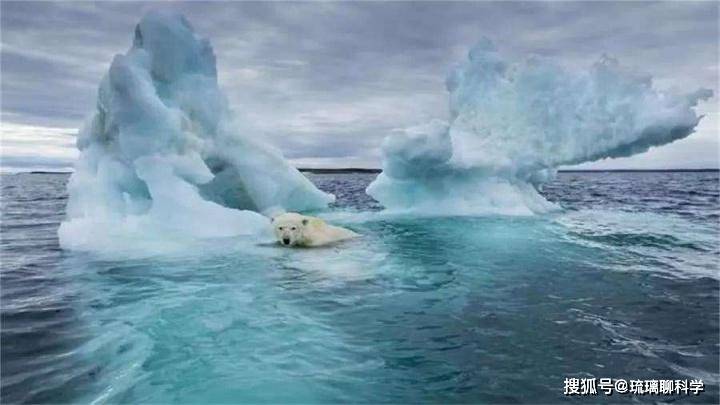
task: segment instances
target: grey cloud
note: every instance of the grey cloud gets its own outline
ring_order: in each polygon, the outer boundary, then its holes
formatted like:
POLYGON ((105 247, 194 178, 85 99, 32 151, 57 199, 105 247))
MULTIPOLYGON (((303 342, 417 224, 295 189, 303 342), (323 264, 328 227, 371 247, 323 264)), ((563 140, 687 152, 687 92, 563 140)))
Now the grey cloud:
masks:
MULTIPOLYGON (((173 7, 184 13, 200 34, 210 39, 218 57, 219 80, 240 120, 259 131, 291 158, 338 158, 378 159, 381 139, 393 129, 447 116, 447 98, 444 88, 444 76, 478 38, 486 36, 494 40, 502 52, 517 59, 533 52, 576 68, 586 68, 604 52, 618 57, 622 63, 650 73, 664 86, 711 87, 718 93, 718 4, 709 2, 544 2, 382 2, 334 3, 212 2, 138 3, 114 2, 2 2, 2 120, 39 126, 46 125, 76 127, 94 107, 96 87, 115 53, 123 53, 130 45, 134 25, 150 8, 173 7), (327 112, 342 115, 328 120, 327 112)), ((685 156, 693 144, 668 145, 681 149, 676 156, 685 156)), ((697 150, 708 160, 716 156, 713 151, 697 150)), ((705 109, 718 109, 716 97, 705 109)))

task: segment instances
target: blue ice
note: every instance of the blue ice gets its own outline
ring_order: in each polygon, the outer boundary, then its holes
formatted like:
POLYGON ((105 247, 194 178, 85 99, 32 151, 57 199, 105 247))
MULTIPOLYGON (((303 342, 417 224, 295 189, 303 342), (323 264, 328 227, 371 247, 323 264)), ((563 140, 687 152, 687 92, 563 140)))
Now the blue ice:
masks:
POLYGON ((712 97, 712 90, 701 89, 688 93, 661 91, 654 87, 651 77, 624 67, 614 58, 603 56, 586 71, 573 72, 540 57, 531 57, 518 62, 506 61, 490 40, 484 39, 470 50, 467 60, 449 74, 446 83, 449 94, 450 123, 435 121, 392 134, 383 143, 383 173, 368 187, 367 192, 390 210, 435 214, 530 214, 550 211, 557 208, 537 193, 542 183, 553 177, 557 167, 604 159, 630 156, 686 137, 693 132, 700 119, 693 109, 699 101, 712 97))
POLYGON ((123 55, 116 55, 99 88, 96 111, 79 133, 78 144, 81 154, 69 184, 69 200, 66 219, 58 230, 63 248, 92 250, 110 248, 141 236, 154 242, 180 237, 218 237, 262 233, 268 226, 267 215, 287 210, 297 211, 326 207, 335 197, 317 189, 310 181, 285 161, 280 152, 260 141, 261 135, 250 131, 235 119, 217 82, 216 60, 210 42, 196 35, 185 17, 173 12, 155 11, 146 15, 137 26, 132 47, 123 55))

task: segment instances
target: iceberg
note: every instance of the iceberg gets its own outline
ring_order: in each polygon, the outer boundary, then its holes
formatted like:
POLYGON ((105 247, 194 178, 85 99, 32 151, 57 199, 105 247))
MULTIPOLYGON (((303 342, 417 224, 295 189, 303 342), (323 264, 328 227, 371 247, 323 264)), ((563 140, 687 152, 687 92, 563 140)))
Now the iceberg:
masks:
POLYGON ((507 62, 490 40, 483 39, 469 51, 468 60, 448 74, 446 86, 450 94, 450 122, 436 121, 390 134, 383 143, 383 171, 366 191, 389 210, 436 214, 504 214, 529 215, 551 211, 560 208, 542 197, 539 192, 543 183, 553 178, 557 167, 602 159, 630 156, 690 136, 700 120, 693 109, 699 101, 712 97, 712 91, 706 88, 685 94, 654 89, 651 76, 625 68, 612 58, 603 56, 586 71, 572 72, 542 58, 531 57, 519 62, 507 62))
POLYGON ((153 11, 144 16, 136 27, 132 47, 123 55, 116 55, 99 87, 96 111, 79 132, 77 144, 80 156, 68 185, 69 198, 66 218, 58 230, 61 246, 67 249, 96 249, 111 245, 124 237, 131 239, 138 235, 185 235, 204 238, 256 234, 269 226, 268 215, 287 210, 300 211, 324 208, 335 198, 319 190, 305 177, 286 162, 280 152, 263 143, 235 119, 217 82, 216 60, 209 41, 196 35, 188 22, 182 15, 167 11, 153 11))

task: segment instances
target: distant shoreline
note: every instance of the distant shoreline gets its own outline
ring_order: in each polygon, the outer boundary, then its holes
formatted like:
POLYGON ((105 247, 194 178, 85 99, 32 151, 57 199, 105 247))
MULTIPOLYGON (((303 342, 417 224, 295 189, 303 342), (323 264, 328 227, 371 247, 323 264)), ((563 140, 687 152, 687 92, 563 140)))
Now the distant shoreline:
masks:
MULTIPOLYGON (((631 172, 718 172, 720 169, 705 168, 703 169, 620 169, 598 170, 580 170, 576 169, 560 170, 557 172, 564 173, 593 173, 616 172, 622 173, 631 172)), ((380 173, 382 169, 352 168, 299 168, 298 171, 319 174, 348 173, 380 173)))
POLYGON ((599 169, 591 170, 582 170, 576 169, 560 170, 557 172, 566 173, 595 173, 614 172, 625 173, 640 172, 638 173, 647 172, 716 172, 720 171, 720 168, 704 168, 702 169, 611 169, 603 170, 599 169))
MULTIPOLYGON (((720 168, 704 168, 702 169, 618 169, 596 170, 582 170, 578 169, 558 170, 559 173, 642 173, 646 172, 650 173, 655 172, 661 173, 666 172, 670 173, 675 172, 719 172, 720 168)), ((372 168, 297 168, 301 172, 320 174, 360 173, 379 173, 383 170, 372 168)), ((37 174, 73 174, 69 171, 26 171, 28 172, 6 173, 3 174, 18 174, 22 173, 37 174)))

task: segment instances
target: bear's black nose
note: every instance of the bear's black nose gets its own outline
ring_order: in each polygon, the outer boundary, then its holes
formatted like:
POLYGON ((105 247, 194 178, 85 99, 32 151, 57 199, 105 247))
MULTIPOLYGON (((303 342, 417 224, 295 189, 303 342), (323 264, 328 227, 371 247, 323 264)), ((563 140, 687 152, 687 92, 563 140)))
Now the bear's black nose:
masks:
POLYGON ((289 238, 285 238, 284 237, 283 242, 285 245, 289 245, 290 244, 290 240, 289 238))

